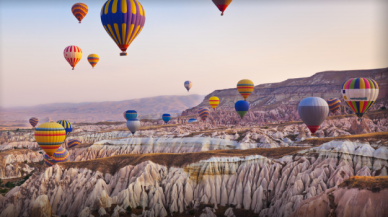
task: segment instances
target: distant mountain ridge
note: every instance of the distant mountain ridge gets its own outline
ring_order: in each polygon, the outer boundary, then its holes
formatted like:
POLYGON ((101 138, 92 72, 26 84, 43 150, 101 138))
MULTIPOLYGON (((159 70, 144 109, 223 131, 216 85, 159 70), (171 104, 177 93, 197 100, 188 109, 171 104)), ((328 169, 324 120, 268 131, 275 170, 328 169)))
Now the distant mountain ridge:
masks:
POLYGON ((171 96, 159 96, 153 97, 119 101, 92 102, 74 103, 60 103, 44 104, 30 107, 2 108, 0 110, 0 121, 27 120, 34 115, 40 119, 49 117, 53 120, 66 119, 73 122, 87 122, 110 121, 124 121, 123 112, 130 109, 137 110, 140 118, 151 118, 163 113, 180 113, 186 109, 196 105, 201 102, 204 96, 198 95, 194 95, 180 96, 175 95, 171 96))
MULTIPOLYGON (((383 100, 388 101, 388 68, 384 68, 380 69, 360 70, 338 71, 329 71, 319 72, 310 77, 288 79, 282 82, 274 83, 262 84, 255 86, 254 90, 247 100, 250 104, 250 111, 255 110, 270 110, 282 105, 293 105, 297 106, 300 101, 306 97, 315 96, 320 97, 326 100, 333 97, 338 98, 342 100, 342 95, 340 94, 341 86, 348 79, 356 77, 365 77, 374 79, 379 84, 379 95, 378 100, 379 102, 383 100)), ((182 115, 188 115, 195 114, 199 107, 205 107, 210 108, 208 100, 211 96, 216 96, 220 98, 220 103, 217 109, 226 110, 234 110, 234 103, 239 100, 243 99, 236 89, 238 88, 228 88, 230 89, 215 90, 204 98, 203 102, 196 106, 183 112, 182 115)), ((254 84, 257 81, 253 80, 254 84)))

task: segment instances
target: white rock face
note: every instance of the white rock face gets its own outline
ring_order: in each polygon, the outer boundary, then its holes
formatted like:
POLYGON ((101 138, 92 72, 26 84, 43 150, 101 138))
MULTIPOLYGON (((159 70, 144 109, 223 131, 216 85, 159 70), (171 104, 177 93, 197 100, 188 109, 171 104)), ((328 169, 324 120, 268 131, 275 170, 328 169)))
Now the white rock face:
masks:
POLYGON ((41 195, 37 197, 33 203, 33 205, 30 216, 33 217, 51 217, 53 213, 48 199, 47 195, 41 195))
MULTIPOLYGON (((217 157, 191 164, 183 168, 170 168, 147 161, 140 163, 134 166, 129 165, 122 168, 115 174, 103 173, 85 168, 77 168, 63 169, 58 165, 48 168, 39 175, 35 174, 21 186, 14 189, 5 196, 0 205, 0 212, 9 214, 11 209, 16 216, 21 216, 32 211, 35 199, 40 195, 47 195, 53 211, 56 215, 81 216, 90 216, 90 210, 106 209, 113 204, 118 204, 114 211, 115 215, 128 206, 134 207, 139 206, 150 208, 143 212, 143 216, 167 216, 167 208, 172 212, 182 213, 188 205, 195 207, 198 202, 223 205, 232 203, 238 209, 249 209, 262 216, 289 216, 303 200, 316 196, 328 189, 336 186, 345 179, 355 175, 372 175, 379 171, 379 175, 387 175, 386 169, 388 164, 386 147, 375 150, 367 143, 358 143, 333 141, 309 150, 301 151, 298 156, 286 156, 280 159, 273 160, 260 156, 248 156, 243 158, 217 157)), ((202 212, 206 215, 212 215, 207 211, 202 212)))

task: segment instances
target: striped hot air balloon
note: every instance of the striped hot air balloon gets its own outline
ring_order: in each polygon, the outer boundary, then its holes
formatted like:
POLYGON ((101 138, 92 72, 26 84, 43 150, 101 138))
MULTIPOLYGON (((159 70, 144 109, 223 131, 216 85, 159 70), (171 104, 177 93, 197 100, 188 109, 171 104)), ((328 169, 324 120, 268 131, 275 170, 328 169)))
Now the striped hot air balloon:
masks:
POLYGON ((33 117, 29 119, 29 122, 33 128, 34 127, 38 124, 39 119, 38 121, 38 118, 34 117, 33 117))
POLYGON ((86 4, 82 3, 77 3, 73 5, 71 10, 72 10, 73 15, 74 15, 79 22, 80 24, 82 20, 85 17, 88 12, 88 6, 86 4))
POLYGON ((72 139, 68 141, 68 148, 72 148, 77 146, 81 144, 82 143, 78 140, 76 139, 72 139))
POLYGON ((223 16, 224 12, 229 5, 232 1, 233 0, 212 0, 213 2, 222 13, 221 12, 221 16, 223 16))
POLYGON ((360 77, 361 78, 352 78, 345 82, 342 87, 342 94, 345 101, 349 106, 356 114, 360 118, 366 113, 376 100, 378 96, 379 92, 379 87, 376 81, 372 79, 368 78, 364 78, 360 77))
POLYGON ((251 80, 245 79, 241 80, 240 80, 237 85, 237 89, 238 91, 244 99, 246 102, 246 100, 252 92, 254 89, 254 84, 251 80))
POLYGON ((192 82, 190 81, 185 81, 184 84, 184 86, 187 90, 189 93, 189 89, 190 90, 192 86, 192 82))
POLYGON ((236 112, 240 115, 241 119, 243 118, 248 111, 249 109, 249 103, 246 101, 242 100, 235 102, 235 108, 236 112))
POLYGON ((61 125, 62 125, 66 132, 66 138, 70 133, 71 131, 72 133, 72 124, 68 121, 64 120, 60 120, 56 122, 61 125))
POLYGON ((200 108, 198 111, 199 116, 200 116, 203 121, 207 121, 206 120, 210 113, 209 109, 205 108, 200 108))
POLYGON ((339 110, 341 106, 341 101, 339 99, 335 98, 331 98, 327 100, 327 102, 329 106, 330 111, 334 114, 335 114, 335 112, 339 110))
POLYGON ((45 151, 47 155, 52 156, 61 145, 64 141, 66 136, 66 132, 62 125, 52 122, 48 122, 40 125, 35 129, 35 139, 39 146, 45 151))
POLYGON ((51 166, 57 163, 64 162, 68 162, 70 158, 69 152, 65 149, 61 147, 59 147, 57 151, 52 155, 54 156, 48 156, 46 153, 44 156, 44 161, 47 166, 51 166))
POLYGON ((137 115, 137 111, 133 110, 127 110, 124 114, 125 119, 128 120, 132 119, 136 119, 138 114, 137 115))
POLYGON ((88 61, 91 65, 94 70, 95 65, 99 62, 99 56, 96 54, 90 54, 88 57, 88 61))
POLYGON ((219 104, 219 98, 215 96, 213 96, 209 98, 209 103, 211 107, 215 110, 216 108, 219 104))
POLYGON ((47 166, 53 166, 55 163, 54 157, 51 156, 51 157, 46 154, 44 154, 44 161, 47 166))
POLYGON ((171 118, 171 115, 169 114, 163 114, 162 116, 162 120, 167 124, 171 118))
POLYGON ((122 52, 119 56, 125 56, 127 55, 126 51, 129 46, 142 30, 145 23, 146 15, 143 6, 136 0, 108 0, 103 6, 101 10, 101 21, 104 28, 109 35, 115 42, 121 50, 122 52))
POLYGON ((67 47, 66 47, 64 51, 64 56, 65 58, 72 67, 72 70, 74 70, 74 68, 79 61, 81 60, 82 56, 82 51, 79 47, 72 45, 67 47))
POLYGON ((319 127, 323 122, 325 120, 329 113, 329 107, 327 103, 324 99, 317 97, 309 97, 304 99, 299 103, 298 110, 299 115, 303 122, 304 122, 311 132, 311 133, 315 133, 319 127))

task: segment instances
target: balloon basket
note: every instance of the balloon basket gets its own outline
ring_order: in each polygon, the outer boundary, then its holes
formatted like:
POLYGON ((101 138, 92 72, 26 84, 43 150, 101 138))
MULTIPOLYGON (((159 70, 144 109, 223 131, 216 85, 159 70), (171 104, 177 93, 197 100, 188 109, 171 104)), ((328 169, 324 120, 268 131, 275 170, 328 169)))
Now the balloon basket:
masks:
POLYGON ((122 52, 121 54, 120 52, 120 56, 127 56, 127 53, 126 52, 122 52))

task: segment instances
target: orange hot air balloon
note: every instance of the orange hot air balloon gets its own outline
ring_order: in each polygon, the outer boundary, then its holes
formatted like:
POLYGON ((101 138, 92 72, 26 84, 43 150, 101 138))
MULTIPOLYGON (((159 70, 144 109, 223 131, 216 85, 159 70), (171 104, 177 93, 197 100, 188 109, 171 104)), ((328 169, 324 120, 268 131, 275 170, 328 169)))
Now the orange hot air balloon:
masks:
POLYGON ((222 13, 221 12, 221 16, 223 16, 224 12, 229 5, 232 1, 233 0, 212 0, 213 2, 218 8, 222 13))
POLYGON ((79 22, 80 24, 82 20, 85 17, 88 12, 88 6, 86 4, 82 3, 77 3, 72 6, 72 12, 73 14, 79 22))
POLYGON ((245 79, 241 80, 240 80, 237 85, 237 89, 238 91, 244 99, 246 102, 246 100, 252 92, 254 89, 254 84, 251 80, 245 79))
POLYGON ((211 107, 215 110, 216 108, 219 104, 219 98, 215 96, 213 96, 209 98, 209 103, 211 107))

